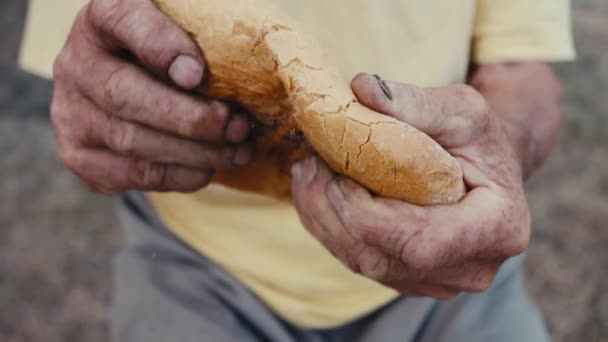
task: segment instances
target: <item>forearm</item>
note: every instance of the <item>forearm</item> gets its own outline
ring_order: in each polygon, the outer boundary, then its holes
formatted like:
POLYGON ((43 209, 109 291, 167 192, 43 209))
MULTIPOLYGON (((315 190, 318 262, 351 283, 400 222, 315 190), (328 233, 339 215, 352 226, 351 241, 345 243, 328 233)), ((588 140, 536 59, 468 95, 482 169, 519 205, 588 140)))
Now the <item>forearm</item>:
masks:
POLYGON ((542 164, 553 148, 558 134, 560 119, 560 105, 562 93, 561 83, 549 65, 540 63, 519 63, 515 64, 490 64, 476 66, 471 75, 470 84, 478 90, 486 99, 492 108, 495 115, 499 116, 503 122, 511 143, 519 158, 524 178, 528 178, 542 164))

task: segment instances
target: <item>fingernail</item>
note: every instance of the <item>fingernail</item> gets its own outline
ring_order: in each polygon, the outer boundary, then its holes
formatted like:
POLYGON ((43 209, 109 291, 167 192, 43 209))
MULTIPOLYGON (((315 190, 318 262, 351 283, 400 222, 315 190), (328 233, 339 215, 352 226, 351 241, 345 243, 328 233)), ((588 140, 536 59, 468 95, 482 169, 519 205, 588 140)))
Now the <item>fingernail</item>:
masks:
POLYGON ((171 64, 168 71, 170 77, 175 84, 184 89, 190 90, 198 86, 202 81, 204 70, 204 66, 193 57, 185 55, 180 55, 171 64))
POLYGON ((294 164, 292 167, 292 177, 301 182, 305 184, 309 184, 313 180, 316 175, 318 170, 317 166, 316 157, 309 157, 304 160, 294 164))
POLYGON ((248 137, 251 127, 249 120, 243 116, 239 116, 234 117, 228 124, 226 131, 226 141, 233 143, 239 143, 244 141, 248 137))
POLYGON ((384 94, 388 99, 392 101, 393 100, 393 96, 392 92, 385 81, 378 75, 377 74, 373 74, 376 79, 380 87, 384 94))
POLYGON ((253 156, 253 151, 251 147, 247 145, 242 145, 244 146, 240 146, 236 149, 233 161, 236 166, 243 166, 248 164, 252 160, 253 156))
POLYGON ((302 178, 303 172, 303 161, 301 161, 293 164, 291 168, 291 172, 292 178, 299 180, 302 178))

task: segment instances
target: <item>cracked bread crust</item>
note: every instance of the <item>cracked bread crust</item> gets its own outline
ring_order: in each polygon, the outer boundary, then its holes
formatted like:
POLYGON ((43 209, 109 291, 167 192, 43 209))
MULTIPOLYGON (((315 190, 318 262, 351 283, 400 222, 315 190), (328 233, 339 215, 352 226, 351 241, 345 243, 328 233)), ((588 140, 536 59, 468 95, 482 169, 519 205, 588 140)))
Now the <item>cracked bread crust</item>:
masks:
POLYGON ((342 77, 337 67, 314 39, 302 33, 294 22, 269 0, 154 0, 159 8, 193 36, 203 52, 208 68, 208 78, 202 91, 207 96, 236 102, 252 113, 258 123, 254 132, 256 139, 256 158, 249 166, 218 172, 213 181, 230 187, 289 200, 290 168, 292 163, 316 152, 337 172, 351 177, 376 194, 420 205, 445 204, 458 202, 465 193, 462 171, 457 161, 428 136, 407 124, 369 109, 358 102, 349 85, 342 77))

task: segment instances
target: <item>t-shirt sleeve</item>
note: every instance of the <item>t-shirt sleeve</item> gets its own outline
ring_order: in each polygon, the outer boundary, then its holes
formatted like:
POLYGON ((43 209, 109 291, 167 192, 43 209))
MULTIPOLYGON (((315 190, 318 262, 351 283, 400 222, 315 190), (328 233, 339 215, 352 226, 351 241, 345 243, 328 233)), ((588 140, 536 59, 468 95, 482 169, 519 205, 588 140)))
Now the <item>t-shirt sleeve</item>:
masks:
POLYGON ((21 46, 19 57, 19 62, 21 67, 31 72, 41 76, 50 78, 52 75, 52 67, 55 59, 65 42, 78 11, 89 1, 86 0, 30 0, 26 22, 24 36, 21 46))
POLYGON ((570 0, 478 0, 472 51, 473 62, 480 63, 528 61, 537 61, 552 62, 569 60, 575 57, 570 11, 570 0))

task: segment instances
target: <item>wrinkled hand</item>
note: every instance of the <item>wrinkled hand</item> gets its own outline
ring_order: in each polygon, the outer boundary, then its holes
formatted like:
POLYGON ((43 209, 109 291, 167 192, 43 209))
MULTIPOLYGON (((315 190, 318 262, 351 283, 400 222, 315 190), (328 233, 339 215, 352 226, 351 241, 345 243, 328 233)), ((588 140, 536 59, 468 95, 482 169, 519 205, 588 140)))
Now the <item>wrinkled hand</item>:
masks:
POLYGON ((246 143, 251 124, 246 116, 232 114, 229 106, 221 102, 204 100, 189 93, 199 87, 204 78, 205 68, 201 52, 190 37, 159 11, 150 0, 93 0, 79 14, 66 44, 54 66, 55 87, 51 109, 51 114, 57 136, 60 156, 68 168, 78 175, 95 190, 110 194, 135 189, 141 190, 189 192, 197 190, 208 184, 215 169, 238 166, 248 163, 252 156, 252 147, 246 143))
POLYGON ((490 287, 501 265, 509 258, 523 252, 528 244, 530 232, 530 217, 523 191, 521 170, 513 149, 499 120, 492 116, 484 99, 472 88, 460 85, 431 89, 424 89, 397 83, 386 83, 393 96, 392 101, 387 98, 374 77, 363 74, 353 80, 352 86, 360 101, 371 108, 411 124, 434 138, 460 161, 469 192, 461 202, 452 206, 421 207, 395 200, 375 197, 357 183, 332 173, 322 161, 312 157, 294 166, 292 189, 295 204, 304 225, 323 245, 352 270, 394 289, 405 295, 449 299, 461 292, 480 292, 490 287))

